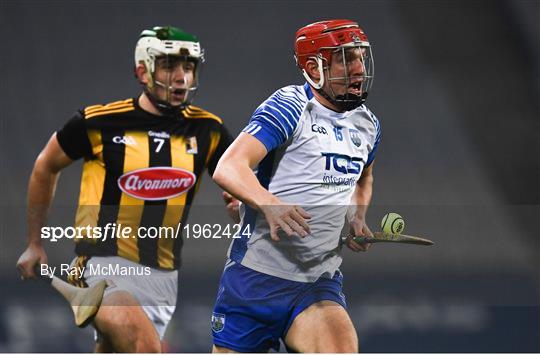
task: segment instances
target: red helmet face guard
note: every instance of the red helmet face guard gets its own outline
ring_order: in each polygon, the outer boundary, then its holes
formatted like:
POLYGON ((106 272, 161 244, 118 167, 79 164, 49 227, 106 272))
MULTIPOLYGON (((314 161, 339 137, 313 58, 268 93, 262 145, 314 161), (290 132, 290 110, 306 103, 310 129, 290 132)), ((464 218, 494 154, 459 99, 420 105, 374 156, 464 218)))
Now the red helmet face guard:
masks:
POLYGON ((341 110, 346 111, 354 109, 364 103, 371 87, 374 75, 374 62, 370 44, 366 36, 355 21, 344 20, 333 20, 315 23, 302 28, 296 32, 295 57, 298 65, 307 81, 322 95, 341 110), (317 83, 313 80, 306 70, 306 66, 309 60, 316 62, 320 76, 317 83))

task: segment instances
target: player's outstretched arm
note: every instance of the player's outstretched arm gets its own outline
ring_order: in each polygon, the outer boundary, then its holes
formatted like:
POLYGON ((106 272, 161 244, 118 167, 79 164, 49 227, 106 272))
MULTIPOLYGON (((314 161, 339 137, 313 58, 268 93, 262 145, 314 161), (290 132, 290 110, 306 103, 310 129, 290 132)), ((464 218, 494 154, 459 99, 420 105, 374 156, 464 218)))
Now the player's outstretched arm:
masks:
POLYGON ((49 207, 55 192, 56 184, 61 170, 73 162, 64 152, 59 144, 55 132, 37 158, 31 175, 28 188, 27 209, 27 222, 28 244, 26 249, 20 257, 17 263, 17 266, 23 278, 35 278, 34 266, 47 263, 47 257, 41 241, 40 232, 45 223, 46 218, 49 207))
POLYGON ((263 187, 259 182, 252 169, 258 165, 267 154, 266 147, 257 139, 246 133, 241 133, 222 156, 215 170, 213 177, 217 184, 233 196, 250 206, 262 212, 269 223, 272 239, 279 242, 278 229, 282 230, 289 236, 299 236, 303 237, 309 234, 309 227, 305 221, 311 217, 300 207, 286 204, 263 187))
POLYGON ((371 236, 373 235, 366 222, 366 215, 368 207, 371 201, 372 195, 373 177, 372 173, 373 169, 373 163, 364 169, 360 178, 357 183, 351 202, 353 206, 353 210, 349 217, 350 228, 351 236, 347 238, 347 246, 354 251, 367 251, 371 245, 370 243, 359 243, 353 240, 353 236, 371 236))

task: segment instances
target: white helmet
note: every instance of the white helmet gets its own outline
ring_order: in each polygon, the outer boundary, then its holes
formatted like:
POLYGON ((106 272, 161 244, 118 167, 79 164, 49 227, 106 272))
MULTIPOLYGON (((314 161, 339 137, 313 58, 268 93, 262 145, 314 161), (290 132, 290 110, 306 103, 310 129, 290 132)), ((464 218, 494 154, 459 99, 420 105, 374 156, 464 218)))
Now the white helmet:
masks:
POLYGON ((178 28, 167 26, 143 30, 136 45, 135 54, 135 67, 142 63, 147 71, 148 84, 145 85, 145 90, 151 101, 162 111, 170 112, 179 108, 173 107, 168 101, 171 88, 171 83, 162 83, 155 80, 156 59, 158 58, 171 56, 185 58, 186 61, 191 61, 195 63, 195 73, 192 86, 188 90, 185 100, 180 107, 188 105, 191 103, 198 87, 198 75, 201 65, 204 61, 204 53, 196 36, 188 33, 178 28), (166 90, 167 96, 167 101, 159 100, 153 92, 154 84, 160 86, 166 90))

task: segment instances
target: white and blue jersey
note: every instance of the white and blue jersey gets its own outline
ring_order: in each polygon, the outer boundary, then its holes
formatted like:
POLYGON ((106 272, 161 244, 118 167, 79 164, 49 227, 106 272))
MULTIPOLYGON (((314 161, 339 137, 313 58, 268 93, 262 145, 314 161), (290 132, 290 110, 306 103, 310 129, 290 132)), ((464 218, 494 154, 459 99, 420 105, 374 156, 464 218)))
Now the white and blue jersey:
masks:
POLYGON ((302 206, 312 217, 308 222, 312 233, 304 238, 295 237, 291 238, 282 237, 279 243, 272 242, 269 233, 269 227, 263 215, 245 204, 241 204, 242 232, 239 239, 235 239, 230 246, 228 255, 231 260, 255 271, 296 282, 314 282, 321 277, 332 278, 341 264, 340 245, 340 234, 345 222, 345 216, 358 180, 363 170, 372 163, 380 137, 380 125, 374 114, 363 105, 351 111, 341 113, 335 112, 321 105, 313 96, 310 88, 307 84, 303 86, 287 86, 275 92, 257 108, 243 132, 250 134, 264 144, 268 152, 255 171, 261 185, 284 202, 302 206))
POLYGON ((244 132, 252 135, 264 144, 268 152, 257 168, 256 175, 261 185, 285 202, 302 206, 312 217, 308 222, 312 233, 304 238, 283 236, 279 242, 272 242, 265 218, 247 205, 241 204, 242 231, 229 248, 229 257, 222 275, 212 318, 213 341, 215 345, 241 352, 266 352, 271 348, 279 350, 279 339, 284 339, 296 316, 316 302, 331 301, 346 308, 345 296, 342 291, 343 276, 338 269, 341 263, 340 248, 340 234, 345 221, 345 215, 357 182, 366 166, 372 163, 380 136, 380 128, 377 119, 365 106, 343 113, 336 113, 324 107, 314 99, 310 88, 307 84, 303 86, 288 86, 277 91, 257 108, 244 132))

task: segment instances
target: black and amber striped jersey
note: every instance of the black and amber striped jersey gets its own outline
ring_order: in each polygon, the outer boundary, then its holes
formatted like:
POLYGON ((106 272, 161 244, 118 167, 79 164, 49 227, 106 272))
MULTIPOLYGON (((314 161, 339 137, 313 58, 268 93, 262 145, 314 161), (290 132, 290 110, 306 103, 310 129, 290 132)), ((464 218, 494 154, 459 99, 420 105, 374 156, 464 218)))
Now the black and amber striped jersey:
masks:
POLYGON ((99 238, 89 235, 77 240, 75 249, 78 255, 94 256, 117 255, 144 265, 166 269, 177 269, 180 264, 182 237, 138 238, 139 227, 176 227, 183 225, 206 168, 212 174, 219 159, 232 140, 221 119, 212 113, 191 105, 186 107, 176 117, 158 116, 144 111, 139 105, 137 99, 129 99, 104 105, 89 106, 80 111, 57 132, 58 142, 67 155, 74 160, 84 158, 79 200, 75 223, 76 227, 97 227, 103 231, 107 225, 121 227, 123 232, 131 230, 130 235, 117 235, 113 238, 99 238))

